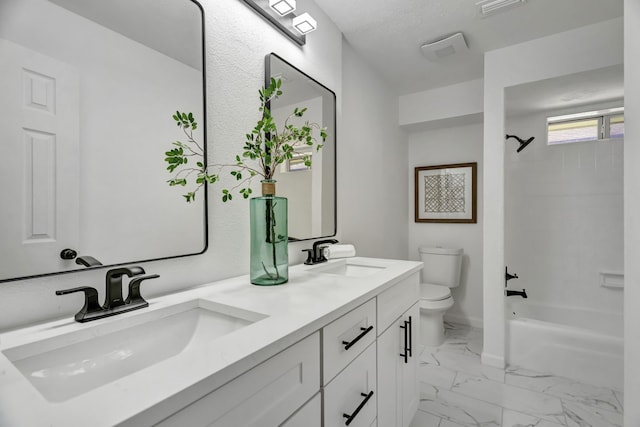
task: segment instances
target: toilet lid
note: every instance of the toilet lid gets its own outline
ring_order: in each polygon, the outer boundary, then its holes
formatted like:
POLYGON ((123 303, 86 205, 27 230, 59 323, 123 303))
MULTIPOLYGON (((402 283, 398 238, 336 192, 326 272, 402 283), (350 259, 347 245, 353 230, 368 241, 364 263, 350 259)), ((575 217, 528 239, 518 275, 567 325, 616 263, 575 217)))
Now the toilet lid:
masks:
POLYGON ((421 284, 421 298, 432 301, 438 301, 446 299, 452 296, 449 288, 445 286, 437 285, 425 284, 421 284))

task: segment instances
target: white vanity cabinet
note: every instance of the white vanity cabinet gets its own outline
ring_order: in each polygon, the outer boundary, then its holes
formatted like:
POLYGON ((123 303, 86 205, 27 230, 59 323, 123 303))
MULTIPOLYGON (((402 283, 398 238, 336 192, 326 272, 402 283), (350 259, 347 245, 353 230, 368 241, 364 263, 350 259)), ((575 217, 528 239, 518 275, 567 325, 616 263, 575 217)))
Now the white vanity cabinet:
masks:
POLYGON ((281 426, 279 427, 322 427, 322 409, 321 394, 319 391, 310 402, 307 403, 281 426))
POLYGON ((323 347, 324 427, 361 426, 407 427, 416 413, 419 402, 418 373, 419 281, 419 274, 414 274, 382 292, 375 298, 355 309, 323 328, 323 347))
POLYGON ((419 403, 418 360, 419 355, 417 341, 418 337, 417 328, 419 324, 419 306, 417 302, 393 323, 390 327, 379 336, 377 341, 378 349, 377 369, 378 377, 378 421, 381 426, 394 427, 408 427, 418 408, 419 403))
MULTIPOLYGON (((306 427, 405 427, 413 416, 419 397, 416 378, 419 278, 422 262, 355 257, 329 261, 321 266, 291 266, 288 285, 266 288, 250 285, 247 277, 233 278, 149 300, 149 308, 103 319, 94 325, 81 324, 67 318, 0 334, 0 425, 47 425, 53 427, 86 427, 86 418, 99 413, 92 421, 96 427, 123 426, 306 427), (102 364, 101 353, 92 352, 89 362, 97 368, 65 385, 64 393, 80 393, 67 399, 49 400, 20 364, 22 352, 45 354, 53 349, 72 355, 78 348, 89 349, 100 339, 101 348, 119 351, 125 338, 144 331, 145 345, 131 346, 131 359, 102 364), (168 341, 162 338, 168 325, 176 339, 168 341), (100 412, 107 400, 116 411, 100 412), (399 355, 409 349, 407 362, 399 355), (141 365, 134 360, 146 360, 150 363, 141 365)), ((59 369, 48 357, 40 369, 59 369)), ((58 387, 54 377, 47 386, 58 387)))
POLYGON ((315 410, 312 399, 309 408, 304 404, 320 390, 320 346, 319 331, 315 333, 250 370, 239 377, 189 405, 158 424, 164 427, 172 426, 181 427, 187 426, 248 427, 280 426, 294 414, 285 426, 314 426, 313 422, 301 423, 300 417, 304 417, 315 410), (300 407, 302 414, 296 419, 295 413, 300 407))
POLYGON ((376 344, 372 343, 367 349, 352 362, 324 388, 324 427, 340 427, 344 426, 357 427, 369 427, 375 421, 377 413, 377 396, 376 359, 376 344))
POLYGON ((322 329, 323 369, 323 379, 322 384, 326 386, 331 380, 371 344, 375 342, 377 333, 376 328, 376 300, 374 298, 349 312, 326 326, 322 329))
POLYGON ((376 298, 372 299, 344 315, 326 326, 322 329, 324 404, 324 427, 353 426, 369 427, 376 418, 376 341, 376 298))
POLYGON ((418 298, 419 292, 419 282, 418 275, 413 275, 378 296, 378 316, 379 334, 377 342, 378 425, 388 427, 408 427, 416 412, 419 404, 418 359, 418 328, 420 323, 418 298))

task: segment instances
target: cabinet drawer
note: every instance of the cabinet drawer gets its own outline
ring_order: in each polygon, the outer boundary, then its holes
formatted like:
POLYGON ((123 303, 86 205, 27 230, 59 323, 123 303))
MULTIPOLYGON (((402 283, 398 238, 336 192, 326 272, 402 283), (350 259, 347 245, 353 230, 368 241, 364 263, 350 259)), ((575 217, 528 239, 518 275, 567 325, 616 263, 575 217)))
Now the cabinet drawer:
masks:
POLYGON ((382 334, 392 323, 414 304, 418 301, 420 289, 419 286, 419 272, 405 279, 378 295, 377 300, 377 317, 378 335, 382 334))
POLYGON ((319 331, 271 358, 159 423, 160 426, 177 426, 254 427, 277 426, 281 424, 318 391, 320 387, 320 348, 319 331))
POLYGON ((323 385, 327 384, 359 354, 375 340, 376 334, 376 304, 375 298, 351 311, 323 328, 323 385))
POLYGON ((321 427, 321 396, 319 392, 314 398, 305 405, 280 427, 321 427))
POLYGON ((376 345, 372 344, 329 384, 324 390, 324 427, 344 427, 349 419, 345 415, 351 416, 349 427, 370 427, 376 418, 377 409, 376 358, 376 345))

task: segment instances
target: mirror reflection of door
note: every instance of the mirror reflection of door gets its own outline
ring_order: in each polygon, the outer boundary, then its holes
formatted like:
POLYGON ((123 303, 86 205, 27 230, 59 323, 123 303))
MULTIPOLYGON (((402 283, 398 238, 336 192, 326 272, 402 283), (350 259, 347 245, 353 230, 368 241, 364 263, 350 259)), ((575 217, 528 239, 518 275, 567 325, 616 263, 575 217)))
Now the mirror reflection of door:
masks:
POLYGON ((79 152, 79 118, 78 73, 74 67, 11 42, 0 39, 0 122, 0 136, 4 161, 0 171, 3 201, 0 205, 0 271, 18 276, 33 274, 35 264, 38 272, 58 271, 67 262, 55 255, 64 247, 75 248, 79 242, 79 152))
POLYGON ((207 246, 205 193, 200 191, 195 203, 186 203, 181 195, 184 188, 170 187, 164 157, 173 142, 185 137, 172 118, 176 110, 192 112, 200 125, 194 136, 205 147, 203 17, 200 5, 190 0, 0 0, 0 134, 4 161, 0 177, 0 281, 86 268, 73 261, 60 259, 61 251, 70 247, 80 256, 92 256, 106 266, 202 253, 207 246))

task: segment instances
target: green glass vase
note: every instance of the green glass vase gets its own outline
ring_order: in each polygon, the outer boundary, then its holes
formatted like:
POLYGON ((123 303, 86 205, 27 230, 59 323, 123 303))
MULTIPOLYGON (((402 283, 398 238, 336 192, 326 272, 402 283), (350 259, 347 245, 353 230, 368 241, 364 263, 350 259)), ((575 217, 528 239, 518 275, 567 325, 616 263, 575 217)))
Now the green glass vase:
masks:
POLYGON ((288 282, 288 233, 287 198, 275 196, 275 181, 265 179, 262 183, 262 197, 257 197, 250 199, 250 229, 251 233, 250 278, 252 284, 266 286, 282 284, 288 282))

